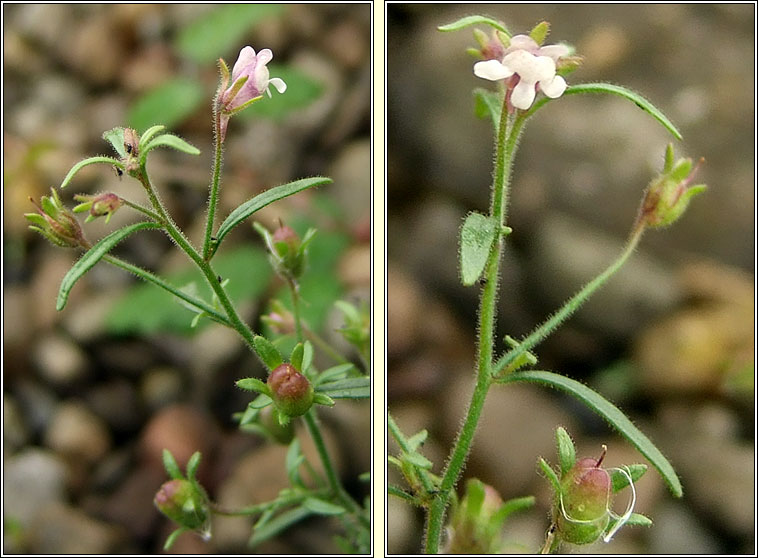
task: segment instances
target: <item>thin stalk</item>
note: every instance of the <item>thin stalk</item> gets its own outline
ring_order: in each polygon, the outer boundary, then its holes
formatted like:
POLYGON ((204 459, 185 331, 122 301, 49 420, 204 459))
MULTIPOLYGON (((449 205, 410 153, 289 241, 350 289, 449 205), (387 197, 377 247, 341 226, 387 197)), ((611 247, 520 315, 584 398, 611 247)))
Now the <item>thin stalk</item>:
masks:
MULTIPOLYGON (((491 373, 494 339, 496 306, 499 278, 499 269, 503 245, 503 236, 500 232, 486 263, 485 274, 486 281, 481 295, 479 311, 479 332, 476 382, 462 427, 457 436, 444 472, 438 495, 434 498, 427 514, 425 552, 429 554, 438 554, 445 512, 451 493, 460 477, 466 460, 470 452, 475 433, 492 379, 491 373)), ((508 115, 507 104, 504 97, 497 139, 491 210, 491 216, 496 218, 501 228, 506 221, 508 189, 514 154, 525 118, 521 115, 515 117, 508 115)))
POLYGON ((333 360, 339 364, 345 364, 350 361, 344 357, 326 341, 314 331, 310 329, 307 325, 303 324, 304 334, 316 345, 323 351, 330 356, 333 360))
POLYGON ((323 466, 332 492, 339 500, 367 529, 370 525, 360 512, 360 507, 344 489, 336 473, 319 428, 315 414, 314 408, 311 408, 303 417, 320 458, 323 466))
POLYGON ((294 279, 288 279, 287 282, 291 295, 293 307, 293 315, 295 326, 297 342, 301 344, 304 340, 303 327, 301 320, 299 297, 297 290, 297 285, 294 279))
POLYGON ((251 350, 260 358, 255 348, 254 341, 254 334, 248 325, 243 322, 237 313, 226 292, 219 282, 217 275, 209 263, 201 257, 189 241, 172 221, 155 192, 151 184, 144 166, 139 176, 142 183, 154 208, 159 215, 167 233, 198 267, 205 277, 211 288, 217 296, 221 305, 226 313, 231 326, 239 333, 246 342, 251 350))
POLYGON ((215 215, 219 189, 221 168, 222 164, 223 140, 221 133, 221 113, 217 106, 218 101, 214 98, 214 131, 215 143, 213 173, 209 197, 207 218, 205 235, 203 245, 202 258, 206 261, 210 260, 215 215))
POLYGON ((620 269, 629 258, 637 246, 645 229, 644 226, 636 226, 633 231, 621 255, 604 271, 589 282, 572 297, 556 312, 530 334, 516 347, 501 357, 493 367, 493 376, 499 376, 502 370, 520 356, 543 340, 563 322, 571 316, 586 300, 614 274, 620 269))
POLYGON ((108 254, 103 257, 103 260, 129 272, 148 282, 152 283, 179 298, 203 311, 211 318, 222 324, 232 327, 232 325, 227 318, 219 313, 204 301, 188 294, 168 283, 159 277, 144 269, 108 254))
POLYGON ((130 201, 121 197, 123 204, 144 214, 152 219, 157 222, 161 223, 162 221, 160 215, 141 205, 130 201))

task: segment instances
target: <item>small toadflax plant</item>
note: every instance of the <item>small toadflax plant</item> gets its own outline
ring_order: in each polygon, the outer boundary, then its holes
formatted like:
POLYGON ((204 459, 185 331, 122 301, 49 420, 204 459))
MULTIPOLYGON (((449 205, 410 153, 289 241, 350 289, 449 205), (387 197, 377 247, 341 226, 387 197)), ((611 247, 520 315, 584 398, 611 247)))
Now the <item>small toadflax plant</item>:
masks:
MULTIPOLYGON (((32 200, 38 212, 25 214, 32 228, 56 246, 78 249, 82 254, 63 279, 57 298, 57 310, 64 310, 75 283, 98 263, 114 265, 169 293, 195 313, 191 326, 206 318, 234 330, 267 371, 267 378, 246 377, 242 370, 236 387, 253 393, 248 406, 235 415, 242 430, 263 435, 272 442, 288 446, 284 464, 289 482, 272 501, 252 502, 242 509, 222 509, 196 478, 202 456, 195 452, 183 472, 171 453, 164 449, 163 462, 169 478, 156 493, 153 504, 178 527, 164 544, 167 550, 181 533, 194 532, 206 539, 211 538, 214 515, 248 516, 255 521, 249 543, 253 547, 311 516, 329 516, 337 520, 342 532, 335 541, 343 552, 367 554, 370 550, 370 500, 358 501, 345 489, 324 439, 317 411, 344 399, 368 399, 370 395, 369 320, 355 322, 363 312, 346 301, 338 301, 337 307, 345 316, 344 340, 353 345, 361 363, 353 363, 308 327, 301 314, 300 280, 308 266, 308 248, 317 231, 310 228, 301 240, 293 229, 283 223, 272 233, 256 221, 254 225, 266 244, 271 265, 286 286, 291 302, 289 308, 277 300, 269 320, 269 337, 253 330, 240 314, 227 291, 228 281, 216 273, 213 258, 230 232, 267 205, 310 188, 331 183, 329 177, 310 177, 273 187, 241 203, 218 225, 216 214, 221 190, 222 153, 231 119, 254 103, 265 102, 273 93, 286 94, 288 85, 280 78, 270 76, 267 64, 274 58, 271 50, 243 47, 231 71, 223 59, 219 59, 220 81, 212 106, 215 144, 204 233, 199 245, 194 244, 169 213, 148 170, 148 159, 154 148, 169 147, 192 156, 201 152, 194 146, 157 124, 141 131, 121 126, 105 132, 102 137, 112 146, 115 156, 93 156, 75 164, 61 183, 60 190, 70 185, 79 171, 88 165, 103 164, 114 168, 119 176, 139 181, 150 203, 145 206, 113 192, 73 196, 80 204, 68 210, 56 188, 38 202, 32 200), (211 300, 201 297, 195 285, 175 285, 159 275, 113 255, 111 251, 128 236, 148 230, 159 230, 166 234, 201 273, 211 292, 211 300), (114 230, 96 242, 88 240, 76 214, 87 212, 85 223, 103 217, 107 224, 116 211, 134 210, 143 220, 114 230), (303 422, 305 435, 311 438, 320 467, 304 456, 294 423, 303 422), (316 345, 333 364, 330 368, 315 365, 316 345), (283 333, 295 338, 294 348, 283 355, 283 333), (310 480, 304 480, 303 469, 310 480)), ((360 476, 363 483, 371 480, 368 472, 360 476)), ((251 276, 262 270, 248 269, 251 276)))
MULTIPOLYGON (((504 552, 502 527, 512 513, 532 506, 536 500, 531 495, 504 502, 494 489, 477 479, 468 479, 463 497, 456 494, 489 390, 517 382, 528 382, 565 391, 602 417, 633 445, 660 474, 675 497, 682 497, 682 486, 671 464, 654 444, 615 405, 585 385, 562 374, 536 368, 538 358, 533 349, 565 321, 631 257, 646 230, 671 225, 682 216, 692 198, 705 190, 705 185, 693 183, 698 166, 689 159, 675 157, 672 143, 666 148, 661 172, 649 182, 621 255, 522 340, 506 336, 502 347, 495 338, 496 312, 503 249, 509 235, 514 233, 506 221, 514 160, 526 125, 539 109, 568 95, 611 94, 632 102, 656 120, 678 141, 682 135, 663 113, 641 95, 621 86, 605 83, 571 83, 570 75, 583 61, 567 43, 546 44, 550 24, 542 21, 527 33, 514 34, 501 22, 485 16, 468 16, 438 29, 446 33, 472 26, 488 27, 489 34, 475 27, 476 47, 468 50, 477 59, 472 68, 473 76, 491 83, 494 89, 475 89, 477 115, 490 119, 494 129, 495 155, 489 214, 469 212, 460 229, 460 278, 464 286, 479 286, 481 292, 478 312, 476 362, 470 401, 456 438, 441 471, 420 451, 428 431, 405 435, 390 414, 387 429, 401 451, 387 459, 402 474, 407 486, 388 485, 388 493, 425 510, 423 552, 433 554, 441 552, 477 554, 504 552)), ((605 446, 594 456, 577 457, 572 439, 562 427, 556 429, 559 462, 557 470, 540 457, 539 469, 552 488, 551 516, 542 548, 533 550, 546 553, 558 552, 565 545, 584 545, 601 540, 607 542, 624 526, 652 524, 650 519, 634 511, 636 500, 635 482, 647 471, 646 464, 633 464, 611 469, 604 468, 605 446), (628 503, 622 514, 615 511, 623 500, 628 503)))

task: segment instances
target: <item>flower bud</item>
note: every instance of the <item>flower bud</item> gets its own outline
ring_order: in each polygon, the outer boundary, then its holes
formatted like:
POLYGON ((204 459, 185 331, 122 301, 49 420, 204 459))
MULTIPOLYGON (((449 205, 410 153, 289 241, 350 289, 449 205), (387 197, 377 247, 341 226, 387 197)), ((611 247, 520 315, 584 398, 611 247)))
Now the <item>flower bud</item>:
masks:
POLYGON ((208 499, 203 489, 199 485, 188 480, 180 479, 173 479, 163 484, 154 498, 154 503, 161 512, 181 526, 192 530, 207 531, 210 518, 210 512, 208 499))
POLYGON ((683 158, 674 162, 673 147, 670 143, 666 152, 663 172, 651 181, 646 191, 640 210, 638 218, 638 226, 649 226, 654 228, 667 226, 679 219, 686 209, 692 197, 702 192, 707 188, 705 184, 690 185, 703 159, 698 162, 693 170, 692 165, 692 160, 683 158))
POLYGON ((108 223, 113 213, 123 205, 123 199, 114 193, 104 193, 93 196, 83 195, 75 195, 73 199, 82 202, 72 210, 76 213, 87 211, 90 213, 85 222, 89 222, 98 217, 105 216, 105 222, 108 223))
POLYGON ((496 515, 503 505, 503 501, 499 493, 492 487, 483 483, 477 479, 471 479, 467 482, 465 496, 454 507, 448 531, 449 537, 445 553, 456 554, 499 554, 503 544, 502 521, 496 515))
POLYGON ((283 363, 273 370, 268 377, 267 384, 271 390, 273 402, 280 414, 290 417, 300 416, 306 413, 313 404, 314 396, 314 390, 309 380, 289 363, 283 363))
POLYGON ((81 247, 87 249, 91 246, 84 236, 83 232, 75 216, 62 203, 55 189, 51 189, 51 197, 42 196, 39 205, 33 198, 28 199, 39 209, 38 213, 26 213, 24 217, 32 223, 29 228, 38 232, 55 245, 63 247, 81 247))
POLYGON ((561 478, 560 491, 556 496, 554 515, 558 535, 563 541, 575 544, 587 544, 598 540, 603 534, 610 521, 610 509, 612 489, 611 477, 607 470, 600 468, 605 452, 605 447, 600 459, 588 458, 581 459, 561 478))

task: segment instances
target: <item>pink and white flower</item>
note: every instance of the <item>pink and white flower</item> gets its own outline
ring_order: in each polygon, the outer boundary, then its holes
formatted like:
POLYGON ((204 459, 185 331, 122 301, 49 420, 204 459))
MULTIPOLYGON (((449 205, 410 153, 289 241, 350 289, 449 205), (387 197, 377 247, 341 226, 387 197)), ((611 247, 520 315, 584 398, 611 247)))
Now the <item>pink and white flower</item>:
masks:
POLYGON ((510 104, 515 108, 526 110, 530 108, 535 98, 538 89, 551 98, 561 97, 567 86, 565 80, 556 74, 556 64, 560 58, 569 55, 569 48, 564 45, 549 45, 541 47, 528 35, 515 35, 510 40, 510 45, 505 51, 502 61, 494 59, 477 62, 474 66, 474 72, 477 77, 494 81, 510 78, 507 86, 510 91, 510 104))
POLYGON ((222 93, 220 101, 221 105, 225 111, 231 111, 254 99, 262 96, 264 92, 270 97, 269 85, 273 85, 279 93, 284 93, 287 87, 285 82, 279 78, 270 78, 267 63, 272 60, 273 56, 271 49, 262 49, 257 55, 251 46, 245 46, 241 50, 232 70, 231 85, 222 93), (239 79, 246 77, 247 81, 235 92, 235 85, 239 79))

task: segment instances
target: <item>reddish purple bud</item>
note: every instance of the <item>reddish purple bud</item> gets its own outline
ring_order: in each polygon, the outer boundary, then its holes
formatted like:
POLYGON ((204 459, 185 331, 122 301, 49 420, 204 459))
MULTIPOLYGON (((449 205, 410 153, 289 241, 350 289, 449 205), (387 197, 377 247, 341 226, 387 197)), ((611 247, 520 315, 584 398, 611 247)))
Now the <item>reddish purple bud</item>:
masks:
POLYGON ((274 403, 279 412, 290 417, 300 416, 306 413, 313 404, 314 390, 309 380, 289 363, 283 363, 270 373, 267 383, 271 389, 274 403))

